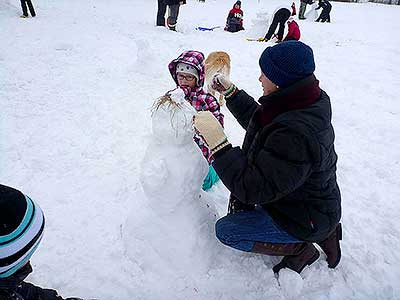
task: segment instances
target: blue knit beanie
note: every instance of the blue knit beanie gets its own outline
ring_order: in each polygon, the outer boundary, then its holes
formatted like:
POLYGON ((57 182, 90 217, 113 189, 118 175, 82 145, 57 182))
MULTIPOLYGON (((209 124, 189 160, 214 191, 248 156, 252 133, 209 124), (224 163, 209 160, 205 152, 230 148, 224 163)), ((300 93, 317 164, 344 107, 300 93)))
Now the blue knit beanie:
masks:
POLYGON ((305 44, 299 41, 286 41, 267 48, 263 52, 259 60, 260 67, 265 76, 275 84, 281 88, 285 88, 302 79, 314 73, 315 67, 313 52, 311 48, 305 44))

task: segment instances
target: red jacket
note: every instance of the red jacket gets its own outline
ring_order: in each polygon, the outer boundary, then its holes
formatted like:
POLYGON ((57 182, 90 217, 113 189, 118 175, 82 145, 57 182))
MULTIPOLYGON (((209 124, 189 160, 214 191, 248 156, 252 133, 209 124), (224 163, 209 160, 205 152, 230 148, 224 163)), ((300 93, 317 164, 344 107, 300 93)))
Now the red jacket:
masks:
POLYGON ((293 16, 297 14, 296 9, 294 1, 291 6, 292 10, 292 16, 293 16))
POLYGON ((230 18, 234 18, 240 22, 240 25, 243 26, 243 12, 240 8, 238 9, 234 7, 229 11, 228 17, 228 21, 230 18))
POLYGON ((300 30, 298 24, 293 20, 287 22, 288 26, 288 32, 285 38, 284 37, 284 41, 291 40, 299 40, 301 35, 300 32, 300 30))

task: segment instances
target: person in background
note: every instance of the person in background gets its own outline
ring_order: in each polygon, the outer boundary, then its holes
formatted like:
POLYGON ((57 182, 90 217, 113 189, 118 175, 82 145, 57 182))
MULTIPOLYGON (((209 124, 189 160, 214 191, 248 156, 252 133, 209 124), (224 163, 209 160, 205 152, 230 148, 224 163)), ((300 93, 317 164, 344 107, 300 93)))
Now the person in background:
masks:
POLYGON ((165 14, 167 10, 167 6, 168 8, 168 12, 167 25, 170 30, 175 31, 176 31, 176 28, 179 11, 180 5, 186 4, 186 0, 158 0, 158 8, 157 13, 156 26, 166 26, 165 21, 165 14))
MULTIPOLYGON (((30 263, 30 258, 36 250, 42 238, 45 224, 44 214, 38 205, 29 197, 17 190, 0 184, 0 300, 63 300, 55 290, 41 288, 30 283, 25 282, 25 278, 32 272, 32 267, 30 263)), ((83 300, 78 298, 67 298, 67 300, 83 300)))
POLYGON ((28 10, 27 6, 29 7, 29 11, 32 17, 35 17, 36 15, 33 5, 31 1, 32 0, 21 0, 21 5, 23 13, 23 15, 21 15, 21 18, 28 18, 28 10))
POLYGON ((186 0, 164 0, 165 2, 168 6, 168 13, 167 24, 169 29, 173 31, 176 31, 176 27, 179 13, 180 6, 184 4, 186 4, 186 0))
POLYGON ((295 40, 299 40, 301 35, 299 26, 292 16, 291 16, 287 22, 288 28, 288 32, 286 36, 283 41, 295 40))
POLYGON ((293 2, 291 6, 281 6, 277 7, 272 15, 272 22, 269 27, 268 31, 265 36, 264 38, 259 38, 258 41, 261 42, 266 42, 270 40, 273 36, 275 33, 276 29, 279 25, 278 31, 276 35, 277 39, 277 42, 281 42, 283 39, 284 30, 285 24, 289 18, 289 17, 294 15, 296 14, 295 3, 293 2))
POLYGON ((221 74, 216 74, 213 79, 213 88, 224 94, 227 107, 242 127, 246 130, 242 147, 232 147, 222 127, 210 112, 198 112, 194 120, 194 126, 207 143, 214 157, 213 166, 218 175, 231 194, 228 207, 228 214, 217 221, 215 228, 217 237, 223 244, 239 250, 273 256, 283 256, 282 261, 272 268, 275 274, 285 267, 299 273, 307 266, 315 262, 320 256, 319 251, 312 243, 317 243, 326 254, 329 268, 335 268, 339 263, 341 256, 340 241, 342 237, 341 216, 341 197, 336 178, 337 156, 334 145, 335 134, 331 122, 331 102, 326 92, 320 88, 319 83, 314 74, 315 64, 312 48, 299 41, 286 41, 265 49, 258 60, 261 71, 260 80, 264 93, 257 102, 244 91, 239 89, 221 74))
MULTIPOLYGON (((194 107, 196 111, 208 111, 214 115, 218 120, 218 121, 223 127, 224 116, 220 111, 220 106, 216 98, 210 94, 205 92, 203 88, 205 80, 205 59, 202 52, 190 50, 191 51, 186 51, 179 55, 180 56, 169 63, 168 67, 171 75, 177 86, 183 90, 185 94, 185 99, 194 107)), ((219 179, 211 165, 214 159, 209 148, 201 136, 195 133, 194 140, 198 145, 209 164, 209 172, 203 183, 203 190, 209 190, 219 179)))
POLYGON ((317 8, 315 9, 317 10, 321 8, 322 8, 321 14, 320 15, 317 19, 316 22, 320 22, 319 21, 323 22, 327 21, 329 24, 330 20, 330 14, 332 6, 328 0, 319 0, 319 4, 317 8))
POLYGON ((237 32, 243 30, 244 30, 243 25, 243 12, 241 8, 241 1, 236 1, 233 7, 229 12, 224 30, 226 31, 233 32, 237 32))
POLYGON ((165 28, 165 15, 167 7, 167 5, 164 0, 158 0, 158 6, 157 13, 156 26, 164 26, 165 28))
POLYGON ((298 16, 300 20, 302 20, 306 19, 304 15, 306 11, 307 4, 313 4, 314 1, 312 0, 300 0, 300 3, 299 16, 298 16))

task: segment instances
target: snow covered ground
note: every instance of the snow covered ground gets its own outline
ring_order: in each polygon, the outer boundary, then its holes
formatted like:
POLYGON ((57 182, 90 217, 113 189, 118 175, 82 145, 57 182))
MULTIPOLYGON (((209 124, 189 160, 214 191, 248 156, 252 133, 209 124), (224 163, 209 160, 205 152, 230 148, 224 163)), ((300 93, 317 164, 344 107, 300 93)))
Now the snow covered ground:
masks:
MULTIPOLYGON (((166 65, 184 50, 193 49, 207 53, 218 50, 228 51, 232 60, 231 80, 257 98, 260 94, 258 58, 267 44, 244 41, 252 31, 252 22, 260 12, 271 12, 277 5, 287 3, 281 0, 242 1, 247 31, 231 34, 218 30, 211 32, 198 32, 194 27, 224 25, 226 16, 234 1, 208 0, 204 3, 191 0, 181 10, 177 33, 155 27, 156 1, 142 0, 34 0, 38 16, 34 19, 20 19, 19 0, 1 0, 0 5, 0 182, 20 189, 37 201, 46 213, 47 226, 42 244, 32 260, 35 271, 28 279, 38 285, 56 288, 62 295, 95 298, 100 300, 161 299, 253 300, 264 299, 400 299, 400 255, 398 251, 400 244, 399 198, 400 194, 400 104, 398 94, 400 83, 400 25, 398 21, 400 7, 367 3, 351 4, 332 2, 331 24, 299 21, 303 41, 313 47, 317 66, 316 75, 332 100, 337 152, 339 156, 338 179, 342 191, 344 239, 342 243, 343 260, 336 270, 328 269, 323 256, 300 276, 289 271, 283 272, 278 282, 270 269, 278 259, 239 252, 218 244, 219 252, 206 276, 193 278, 190 270, 172 286, 127 258, 123 241, 124 226, 131 210, 137 209, 141 199, 134 199, 140 187, 139 170, 149 139, 151 127, 150 108, 155 98, 174 87, 166 65)), ((244 133, 228 111, 224 109, 227 136, 236 145, 240 145, 244 133)), ((225 211, 228 191, 220 184, 204 196, 214 199, 221 216, 225 211)))

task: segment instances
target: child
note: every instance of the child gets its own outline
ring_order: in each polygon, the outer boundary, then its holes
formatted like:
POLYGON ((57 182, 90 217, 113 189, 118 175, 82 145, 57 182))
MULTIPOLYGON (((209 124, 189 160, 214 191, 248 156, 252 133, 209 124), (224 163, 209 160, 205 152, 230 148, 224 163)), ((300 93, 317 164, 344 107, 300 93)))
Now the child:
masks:
MULTIPOLYGON (((28 197, 19 191, 4 185, 0 185, 0 300, 63 300, 55 290, 43 289, 23 280, 33 271, 29 261, 37 248, 42 238, 45 222, 43 213, 39 206, 28 197)), ((66 300, 80 300, 77 298, 69 298, 66 300)))
POLYGON ((225 30, 231 32, 237 32, 241 30, 244 30, 243 25, 243 12, 241 9, 241 1, 236 1, 236 2, 233 7, 229 12, 227 19, 226 25, 224 29, 225 30))
POLYGON ((277 7, 272 15, 272 22, 264 38, 259 38, 258 41, 263 42, 263 41, 267 42, 268 41, 272 38, 275 33, 276 28, 279 26, 276 36, 279 42, 283 40, 284 28, 286 22, 289 18, 291 16, 295 15, 296 13, 295 3, 293 2, 291 6, 281 6, 277 7))
POLYGON ((320 15, 317 19, 316 22, 320 22, 319 21, 323 22, 328 21, 326 22, 330 23, 330 13, 332 6, 329 2, 328 0, 319 0, 319 6, 315 9, 317 10, 322 7, 322 11, 320 15))
MULTIPOLYGON (((168 66, 171 75, 177 85, 184 91, 186 100, 198 111, 210 111, 218 120, 223 127, 224 116, 220 111, 220 106, 216 98, 204 91, 203 87, 205 79, 205 59, 203 53, 196 51, 185 51, 177 58, 172 61, 168 66)), ((201 136, 195 133, 194 140, 202 151, 210 166, 208 174, 203 184, 203 189, 208 190, 219 179, 211 165, 214 159, 209 148, 208 147, 201 136)))
POLYGON ((288 32, 285 38, 284 37, 284 41, 295 40, 299 40, 301 35, 300 32, 299 26, 298 25, 295 21, 293 17, 290 17, 287 23, 288 25, 288 32))

